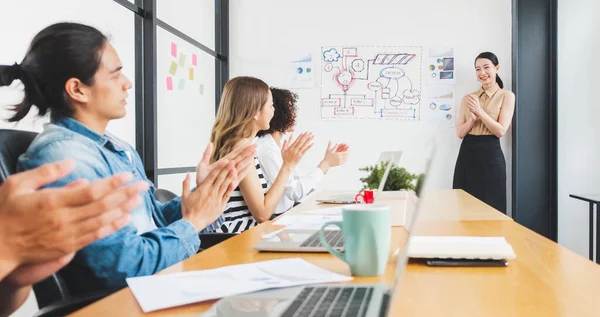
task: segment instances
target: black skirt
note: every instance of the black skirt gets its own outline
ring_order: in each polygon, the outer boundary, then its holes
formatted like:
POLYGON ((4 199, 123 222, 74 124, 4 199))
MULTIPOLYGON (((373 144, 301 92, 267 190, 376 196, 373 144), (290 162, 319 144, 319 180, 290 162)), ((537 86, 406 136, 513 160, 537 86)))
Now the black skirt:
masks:
POLYGON ((497 137, 492 135, 486 135, 478 136, 469 134, 463 139, 454 172, 453 189, 462 189, 496 209, 506 214, 506 162, 497 137))

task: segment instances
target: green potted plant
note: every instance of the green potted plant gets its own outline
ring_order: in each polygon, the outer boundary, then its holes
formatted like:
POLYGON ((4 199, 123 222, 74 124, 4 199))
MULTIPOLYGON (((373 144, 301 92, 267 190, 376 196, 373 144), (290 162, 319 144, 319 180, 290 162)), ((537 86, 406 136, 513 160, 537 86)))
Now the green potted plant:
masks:
MULTIPOLYGON (((399 167, 394 163, 391 168, 383 190, 386 191, 394 191, 407 190, 414 191, 418 197, 424 180, 424 174, 413 174, 409 172, 403 167, 399 167)), ((360 178, 360 180, 363 184, 363 189, 374 189, 378 188, 381 180, 386 169, 388 162, 382 162, 378 165, 369 166, 358 169, 369 174, 365 177, 360 178)))

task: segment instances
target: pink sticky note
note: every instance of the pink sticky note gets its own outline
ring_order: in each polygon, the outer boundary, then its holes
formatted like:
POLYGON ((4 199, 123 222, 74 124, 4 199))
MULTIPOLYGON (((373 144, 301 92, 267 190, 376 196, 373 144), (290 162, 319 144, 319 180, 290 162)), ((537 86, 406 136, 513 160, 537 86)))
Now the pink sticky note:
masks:
POLYGON ((194 54, 192 56, 192 64, 193 66, 197 66, 197 56, 198 55, 194 54))
POLYGON ((177 57, 177 45, 175 43, 171 43, 171 54, 173 57, 177 57))
POLYGON ((173 80, 171 76, 167 76, 166 78, 166 82, 167 88, 168 91, 173 90, 173 80))

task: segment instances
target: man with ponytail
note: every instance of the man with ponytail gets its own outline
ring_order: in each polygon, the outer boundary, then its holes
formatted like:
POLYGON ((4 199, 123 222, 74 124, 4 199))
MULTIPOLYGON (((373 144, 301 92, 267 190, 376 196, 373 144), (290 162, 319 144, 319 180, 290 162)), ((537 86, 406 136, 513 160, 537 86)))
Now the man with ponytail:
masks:
POLYGON ((475 68, 477 79, 483 86, 476 92, 465 96, 462 101, 460 111, 456 124, 456 134, 462 141, 454 173, 453 189, 462 189, 500 211, 506 214, 506 162, 498 140, 507 132, 512 120, 515 106, 515 95, 510 91, 504 90, 504 85, 498 74, 500 68, 497 56, 490 52, 482 52, 475 60, 475 68))
POLYGON ((59 23, 47 27, 35 36, 22 62, 17 65, 5 66, 0 69, 0 85, 8 85, 14 80, 20 80, 24 84, 25 98, 12 109, 16 112, 10 121, 19 121, 27 115, 32 107, 37 108, 40 115, 50 114, 51 121, 19 159, 18 166, 21 170, 30 170, 48 163, 70 158, 75 161, 75 171, 44 187, 63 187, 77 179, 92 181, 124 172, 133 173, 133 181, 144 181, 150 188, 141 194, 142 204, 131 212, 131 222, 116 232, 83 248, 60 273, 72 293, 77 294, 101 290, 115 290, 125 286, 127 277, 150 275, 194 255, 200 246, 198 232, 214 231, 223 222, 222 211, 232 191, 252 166, 255 149, 253 145, 241 146, 223 159, 210 164, 213 146, 209 144, 197 168, 196 189, 191 192, 189 176, 182 183, 182 196, 163 204, 158 202, 154 196, 154 185, 146 178, 139 154, 129 145, 105 130, 111 120, 122 118, 126 113, 126 101, 131 83, 122 71, 121 62, 116 52, 102 33, 92 27, 75 23, 59 23))

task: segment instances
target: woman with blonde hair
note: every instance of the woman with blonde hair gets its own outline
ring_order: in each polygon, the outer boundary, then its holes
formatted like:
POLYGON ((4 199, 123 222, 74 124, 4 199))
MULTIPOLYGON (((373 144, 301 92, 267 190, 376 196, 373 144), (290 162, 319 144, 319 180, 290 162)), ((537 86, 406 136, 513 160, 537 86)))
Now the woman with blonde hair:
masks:
MULTIPOLYGON (((228 81, 225 86, 211 134, 211 140, 215 148, 211 161, 214 163, 235 149, 253 140, 259 131, 269 129, 269 124, 274 114, 273 99, 268 85, 259 79, 251 77, 237 77, 228 81)), ((251 169, 234 190, 225 208, 224 214, 224 222, 216 232, 239 233, 249 229, 259 223, 269 220, 282 196, 289 178, 293 170, 308 149, 312 147, 313 134, 304 132, 295 141, 287 140, 282 147, 283 164, 271 188, 266 192, 267 184, 257 158, 255 158, 255 170, 251 169)))

